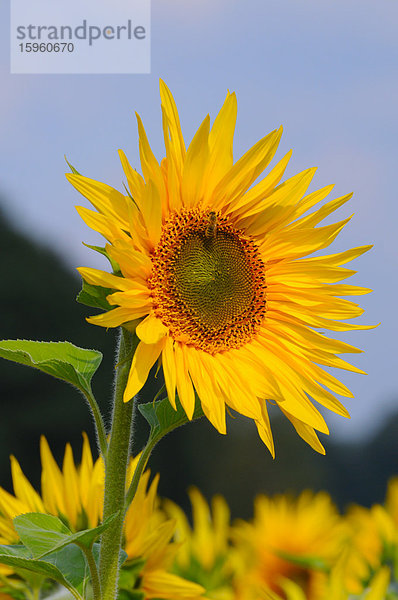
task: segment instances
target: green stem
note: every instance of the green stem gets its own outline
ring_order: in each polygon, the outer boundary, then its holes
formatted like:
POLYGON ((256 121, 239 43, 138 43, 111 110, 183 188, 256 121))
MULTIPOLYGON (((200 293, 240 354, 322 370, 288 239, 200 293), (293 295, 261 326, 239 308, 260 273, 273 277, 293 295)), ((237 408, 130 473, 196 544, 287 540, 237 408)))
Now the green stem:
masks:
POLYGON ((153 449, 156 444, 161 438, 154 436, 153 438, 151 435, 144 449, 141 453, 141 455, 136 467, 130 486, 126 495, 125 506, 125 510, 127 510, 133 499, 137 490, 140 479, 143 472, 146 467, 149 457, 153 449))
POLYGON ((101 589, 100 584, 99 575, 96 562, 91 548, 86 547, 84 544, 77 544, 84 554, 88 564, 90 572, 93 594, 93 600, 101 600, 101 589))
POLYGON ((133 405, 133 401, 123 403, 123 395, 127 382, 133 355, 138 342, 137 338, 123 328, 120 337, 113 410, 111 434, 108 449, 105 476, 105 488, 103 521, 120 510, 120 514, 102 535, 100 550, 100 579, 102 600, 115 600, 117 593, 119 563, 124 515, 124 508, 126 477, 130 445, 133 405))
POLYGON ((96 433, 100 451, 103 457, 106 463, 107 451, 108 447, 105 427, 99 407, 92 393, 88 394, 85 390, 83 392, 91 409, 93 416, 96 428, 96 433))

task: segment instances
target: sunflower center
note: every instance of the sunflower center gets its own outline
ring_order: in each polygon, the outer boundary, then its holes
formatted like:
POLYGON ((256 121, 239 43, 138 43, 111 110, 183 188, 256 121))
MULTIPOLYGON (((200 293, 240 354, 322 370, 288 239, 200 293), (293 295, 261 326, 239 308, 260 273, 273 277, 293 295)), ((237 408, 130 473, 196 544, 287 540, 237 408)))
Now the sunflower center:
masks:
POLYGON ((229 224, 226 218, 194 209, 174 213, 164 225, 161 238, 152 259, 154 264, 153 274, 149 282, 153 291, 155 310, 163 322, 170 330, 175 340, 184 342, 212 353, 241 346, 252 338, 264 317, 266 309, 265 287, 265 267, 255 243, 229 224))
POLYGON ((206 327, 217 328, 231 324, 244 311, 249 308, 253 299, 253 282, 250 276, 250 265, 243 248, 238 239, 226 232, 216 231, 214 235, 210 237, 201 232, 193 233, 182 246, 174 264, 175 288, 180 298, 189 309, 193 317, 206 327))

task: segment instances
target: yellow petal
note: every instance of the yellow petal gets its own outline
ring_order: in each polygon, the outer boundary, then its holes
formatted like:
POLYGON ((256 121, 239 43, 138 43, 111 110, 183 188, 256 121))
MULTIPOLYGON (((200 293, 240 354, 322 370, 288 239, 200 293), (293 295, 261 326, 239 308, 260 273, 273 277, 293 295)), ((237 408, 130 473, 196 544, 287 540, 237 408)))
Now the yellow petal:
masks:
POLYGON ((273 458, 275 458, 275 449, 274 444, 270 422, 265 400, 260 403, 263 419, 260 421, 256 420, 255 423, 257 427, 258 432, 262 440, 268 448, 273 458))
POLYGON ((273 131, 254 145, 247 153, 238 160, 221 180, 214 190, 213 203, 214 211, 241 197, 265 168, 272 159, 276 151, 282 132, 282 127, 277 131, 273 131))
POLYGON ((144 572, 141 587, 145 593, 145 598, 149 599, 160 598, 167 600, 174 600, 177 598, 182 598, 196 600, 205 593, 205 589, 200 585, 184 579, 176 575, 167 572, 163 570, 154 570, 149 572, 144 572))
POLYGON ((99 457, 93 467, 92 474, 88 484, 89 484, 88 491, 87 500, 84 506, 91 527, 95 527, 102 520, 103 508, 103 498, 104 488, 105 470, 104 463, 101 457, 99 457))
POLYGON ((225 407, 222 397, 214 379, 216 375, 212 369, 213 357, 206 356, 206 353, 198 351, 194 348, 188 347, 185 350, 185 355, 187 359, 188 367, 195 388, 201 401, 202 406, 206 406, 207 410, 206 414, 213 425, 220 433, 226 434, 225 407))
MULTIPOLYGON (((20 499, 15 497, 8 492, 2 488, 0 488, 0 507, 1 515, 6 517, 6 519, 10 520, 14 519, 17 515, 29 512, 30 508, 20 499)), ((11 524, 11 528, 9 531, 14 539, 15 537, 18 538, 14 531, 11 524)), ((2 520, 2 529, 5 524, 2 520)))
POLYGON ((364 600, 385 600, 387 592, 391 578, 391 569, 387 566, 382 566, 376 573, 373 577, 370 583, 370 590, 364 594, 364 600))
POLYGON ((102 235, 109 241, 113 241, 119 239, 130 239, 115 221, 106 216, 81 206, 76 206, 77 211, 83 220, 88 226, 102 235))
POLYGON ((207 116, 196 133, 188 149, 184 165, 181 187, 181 195, 184 206, 188 208, 196 206, 201 199, 203 194, 204 175, 206 168, 209 155, 208 138, 209 134, 210 118, 207 116))
POLYGON ((149 238, 154 248, 157 245, 160 239, 162 223, 162 203, 158 188, 152 180, 149 181, 146 187, 146 191, 144 200, 145 206, 145 210, 143 210, 143 215, 149 238))
POLYGON ((160 341, 168 332, 168 328, 163 324, 161 320, 152 313, 147 317, 137 326, 136 331, 137 336, 146 344, 154 344, 160 341))
POLYGON ((178 396, 182 406, 186 413, 187 416, 191 421, 195 406, 195 396, 193 386, 189 375, 185 357, 184 354, 185 347, 181 344, 177 342, 174 347, 175 352, 176 372, 176 383, 178 396))
POLYGON ((168 205, 169 212, 180 210, 182 208, 181 189, 182 171, 177 169, 176 161, 169 157, 162 162, 162 164, 164 169, 165 177, 167 181, 168 205))
MULTIPOLYGON (((142 121, 138 114, 136 113, 139 135, 139 142, 140 154, 142 171, 147 184, 151 179, 158 189, 161 198, 163 198, 165 194, 164 183, 163 177, 160 166, 153 153, 150 147, 142 121)), ((145 207, 145 202, 144 201, 140 207, 143 211, 145 207)))
POLYGON ((162 353, 162 359, 164 378, 169 400, 174 409, 177 410, 175 399, 176 381, 176 366, 174 352, 174 343, 171 337, 168 337, 165 342, 165 346, 162 353))
POLYGON ((134 355, 123 398, 125 402, 131 400, 143 387, 148 377, 150 370, 158 358, 165 344, 165 338, 163 338, 155 344, 146 344, 141 341, 138 345, 134 355))
POLYGON ((326 453, 324 448, 314 430, 312 427, 301 421, 291 414, 288 413, 283 410, 283 405, 280 405, 280 408, 291 422, 299 436, 305 441, 316 451, 321 454, 325 455, 326 453))
POLYGON ((269 204, 267 199, 270 193, 279 182, 283 175, 293 151, 289 151, 276 165, 265 178, 251 188, 240 198, 235 202, 231 203, 229 210, 237 215, 241 214, 242 218, 254 215, 263 210, 269 204))
POLYGON ((339 222, 327 226, 316 228, 306 228, 289 231, 285 230, 281 231, 276 234, 270 234, 260 246, 260 249, 264 256, 268 256, 268 260, 295 258, 301 257, 325 248, 331 244, 351 218, 350 217, 339 222))
POLYGON ((123 151, 119 149, 119 155, 125 175, 126 175, 129 188, 134 201, 140 208, 142 205, 144 200, 145 182, 142 177, 137 171, 132 168, 127 159, 123 151))
POLYGON ((69 182, 83 195, 89 200, 98 211, 107 217, 112 219, 122 228, 128 228, 128 214, 127 203, 131 201, 122 194, 113 188, 103 183, 75 174, 67 174, 66 176, 69 182))
POLYGON ((69 442, 66 446, 63 464, 63 472, 65 489, 66 491, 64 499, 65 502, 66 514, 72 527, 76 529, 78 516, 81 511, 80 499, 78 481, 78 476, 74 461, 72 450, 69 442))
POLYGON ((360 256, 371 249, 374 245, 367 245, 365 246, 356 247, 346 251, 330 255, 326 255, 317 257, 311 257, 302 259, 300 262, 304 264, 324 264, 330 266, 338 266, 346 263, 360 256))
POLYGON ((66 515, 65 496, 67 492, 64 488, 64 483, 62 474, 58 466, 53 457, 47 441, 45 437, 41 435, 40 442, 40 450, 42 467, 41 482, 42 498, 47 511, 55 515, 61 514, 66 515))
POLYGON ((110 305, 119 305, 119 306, 131 309, 132 313, 143 312, 145 314, 150 312, 151 302, 148 290, 135 289, 137 290, 130 290, 126 292, 116 292, 107 296, 106 299, 110 305))
POLYGON ((21 468, 18 462, 14 456, 10 456, 14 493, 19 499, 26 504, 27 510, 33 512, 44 512, 44 508, 43 503, 38 493, 34 489, 23 473, 21 468))
POLYGON ((267 197, 267 206, 262 212, 257 214, 249 219, 243 219, 242 224, 250 235, 265 235, 268 231, 273 232, 280 223, 290 219, 291 210, 298 202, 308 188, 315 173, 316 169, 312 168, 297 174, 280 185, 267 197))
POLYGON ((85 281, 90 284, 108 288, 126 291, 129 290, 134 289, 135 283, 123 277, 116 276, 107 272, 92 268, 81 267, 77 269, 85 281))
POLYGON ((288 229, 294 229, 298 227, 313 227, 316 225, 330 214, 345 204, 349 200, 350 200, 353 194, 351 193, 333 200, 325 204, 313 213, 296 221, 289 226, 288 229))
POLYGON ((182 173, 182 166, 184 162, 186 152, 185 149, 185 145, 181 129, 177 108, 171 93, 165 83, 160 79, 160 92, 162 108, 165 123, 165 139, 166 149, 167 149, 169 142, 174 151, 175 162, 176 166, 180 173, 182 173))
POLYGON ((152 269, 152 263, 149 256, 133 248, 131 244, 126 243, 125 241, 119 240, 114 243, 113 245, 107 244, 105 248, 110 257, 117 262, 125 278, 130 278, 137 281, 143 284, 142 279, 146 280, 150 274, 152 269))
POLYGON ((136 309, 125 307, 119 307, 98 315, 92 316, 86 319, 89 323, 108 328, 109 327, 117 327, 123 324, 140 318, 144 316, 148 313, 148 309, 145 305, 136 309))
POLYGON ((233 166, 233 140, 235 128, 237 112, 237 105, 235 93, 231 94, 228 93, 225 101, 213 124, 209 134, 209 147, 210 153, 208 166, 206 174, 206 189, 204 197, 204 205, 211 204, 212 194, 215 187, 220 180, 233 166))
POLYGON ((81 462, 79 472, 79 486, 81 498, 83 506, 87 505, 88 495, 88 487, 92 476, 93 464, 93 460, 90 446, 87 434, 84 432, 82 433, 83 439, 83 445, 81 462))

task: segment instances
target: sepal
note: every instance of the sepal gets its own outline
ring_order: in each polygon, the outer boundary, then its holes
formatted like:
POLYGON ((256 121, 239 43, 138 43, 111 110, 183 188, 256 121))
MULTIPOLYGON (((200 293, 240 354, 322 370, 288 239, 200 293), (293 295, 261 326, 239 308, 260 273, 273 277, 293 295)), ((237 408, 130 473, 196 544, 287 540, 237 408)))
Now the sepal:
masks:
POLYGON ((82 278, 82 288, 76 298, 76 301, 84 305, 91 307, 99 308, 108 311, 115 307, 110 305, 106 298, 115 291, 114 289, 106 288, 99 286, 93 285, 88 283, 82 278))

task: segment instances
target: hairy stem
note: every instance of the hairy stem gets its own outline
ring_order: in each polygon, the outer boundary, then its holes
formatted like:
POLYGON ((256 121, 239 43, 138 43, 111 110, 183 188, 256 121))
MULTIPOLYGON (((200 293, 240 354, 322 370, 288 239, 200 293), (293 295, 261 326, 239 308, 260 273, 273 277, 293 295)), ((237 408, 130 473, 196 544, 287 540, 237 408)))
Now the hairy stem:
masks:
POLYGON ((120 337, 115 387, 111 432, 107 455, 105 478, 104 511, 103 521, 120 510, 119 515, 111 525, 102 533, 100 551, 100 580, 102 600, 115 600, 117 593, 117 589, 119 569, 119 560, 122 538, 122 532, 124 517, 124 511, 126 476, 130 447, 133 405, 133 401, 123 403, 123 395, 126 385, 133 355, 138 341, 136 337, 122 328, 120 337))
POLYGON ((140 458, 138 462, 128 491, 126 495, 125 510, 127 510, 133 499, 137 490, 140 479, 143 472, 146 467, 149 457, 153 449, 157 442, 160 438, 153 437, 153 438, 150 437, 144 449, 141 454, 140 458))
POLYGON ((94 419, 96 431, 98 445, 101 453, 105 462, 106 462, 107 452, 107 447, 106 432, 104 423, 102 418, 101 413, 95 398, 92 393, 90 394, 84 391, 84 394, 88 402, 94 419))
POLYGON ((92 550, 92 548, 88 548, 82 544, 77 544, 84 554, 90 571, 92 588, 93 594, 93 600, 101 600, 101 590, 100 586, 99 575, 96 562, 92 550))

